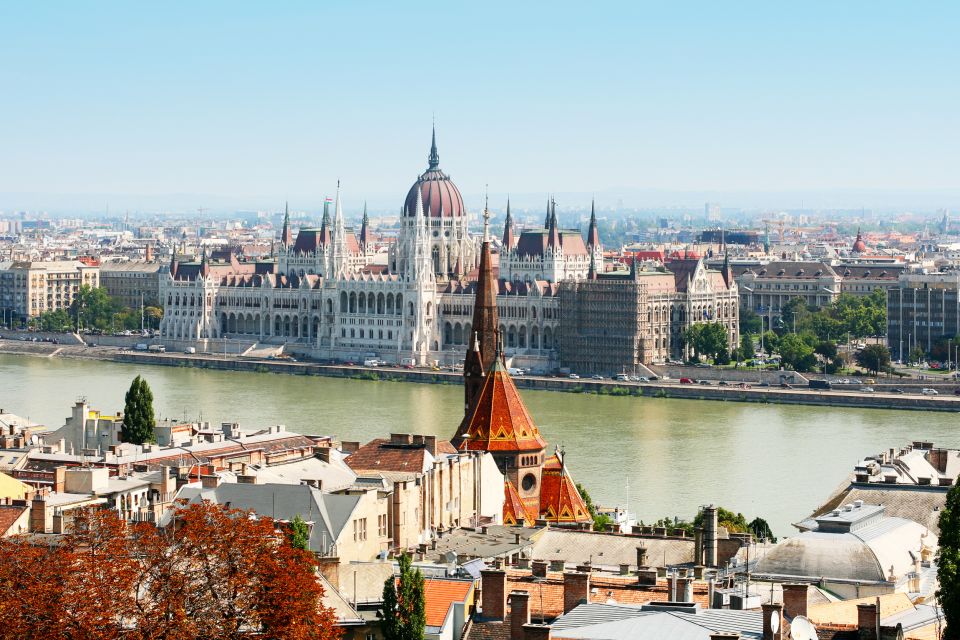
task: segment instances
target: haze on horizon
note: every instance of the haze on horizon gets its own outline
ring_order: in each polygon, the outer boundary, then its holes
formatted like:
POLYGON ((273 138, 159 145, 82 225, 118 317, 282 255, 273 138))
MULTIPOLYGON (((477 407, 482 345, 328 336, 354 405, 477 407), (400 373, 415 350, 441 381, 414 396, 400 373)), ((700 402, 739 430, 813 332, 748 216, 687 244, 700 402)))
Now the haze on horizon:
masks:
POLYGON ((418 172, 425 168, 432 114, 436 116, 441 163, 468 197, 477 197, 488 183, 494 194, 593 193, 623 198, 697 201, 704 194, 734 194, 723 203, 763 201, 765 194, 784 194, 813 203, 880 206, 886 193, 895 201, 917 199, 932 206, 960 206, 956 151, 960 146, 958 52, 953 27, 960 17, 957 3, 813 2, 782 7, 769 3, 554 3, 537 7, 521 3, 278 3, 260 6, 225 2, 145 4, 9 3, 0 8, 0 75, 5 97, 0 102, 0 209, 57 207, 70 199, 156 203, 204 195, 223 202, 259 204, 286 198, 316 207, 341 179, 350 201, 399 202, 418 172))

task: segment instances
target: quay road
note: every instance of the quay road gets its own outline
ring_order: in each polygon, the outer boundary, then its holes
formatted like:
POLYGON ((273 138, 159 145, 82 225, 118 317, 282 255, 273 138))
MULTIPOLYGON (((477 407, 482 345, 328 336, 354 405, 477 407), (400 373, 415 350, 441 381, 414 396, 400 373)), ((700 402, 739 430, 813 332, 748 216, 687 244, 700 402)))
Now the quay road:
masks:
MULTIPOLYGON (((924 382, 925 386, 940 388, 939 395, 922 395, 918 393, 890 393, 875 385, 876 392, 865 392, 855 389, 814 390, 803 387, 720 386, 716 384, 682 384, 675 380, 645 382, 581 379, 525 375, 513 378, 519 388, 626 396, 764 403, 815 405, 845 407, 960 412, 960 397, 952 395, 955 385, 943 386, 924 382)), ((460 384, 462 378, 459 372, 421 368, 369 367, 294 361, 283 359, 250 358, 215 354, 153 353, 101 346, 60 345, 0 339, 0 353, 113 361, 125 363, 196 367, 220 370, 236 370, 377 380, 403 381, 438 384, 460 384)))

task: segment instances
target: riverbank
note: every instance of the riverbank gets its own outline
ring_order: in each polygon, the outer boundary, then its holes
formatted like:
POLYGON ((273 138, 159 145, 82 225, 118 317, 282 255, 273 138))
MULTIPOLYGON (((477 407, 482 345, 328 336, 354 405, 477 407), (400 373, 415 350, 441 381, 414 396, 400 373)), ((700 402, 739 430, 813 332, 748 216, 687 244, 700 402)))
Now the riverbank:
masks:
MULTIPOLYGON (((634 382, 607 380, 573 380, 565 378, 530 376, 517 376, 514 380, 519 388, 601 395, 703 400, 768 404, 812 405, 819 406, 953 412, 960 412, 960 397, 945 394, 952 393, 952 387, 941 395, 931 396, 906 393, 862 392, 858 390, 836 390, 824 391, 799 388, 722 386, 680 383, 676 381, 634 382)), ((353 366, 204 354, 166 353, 149 353, 104 346, 95 347, 0 339, 0 353, 48 358, 53 357, 108 361, 132 364, 211 369, 225 371, 245 371, 355 379, 454 385, 461 385, 461 375, 456 372, 383 367, 373 368, 353 366)))

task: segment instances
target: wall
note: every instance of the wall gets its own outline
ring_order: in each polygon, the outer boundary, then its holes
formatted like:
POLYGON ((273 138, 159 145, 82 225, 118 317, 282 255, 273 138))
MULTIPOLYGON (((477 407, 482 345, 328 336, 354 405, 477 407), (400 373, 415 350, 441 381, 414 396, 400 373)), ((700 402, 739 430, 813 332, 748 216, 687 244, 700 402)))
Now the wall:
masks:
POLYGON ((733 369, 710 367, 712 368, 671 365, 652 365, 648 367, 658 375, 666 375, 675 380, 685 376, 692 379, 725 380, 731 382, 742 382, 753 383, 766 382, 772 385, 778 385, 784 381, 793 384, 806 386, 809 380, 802 374, 792 371, 773 371, 749 369, 745 368, 733 369))

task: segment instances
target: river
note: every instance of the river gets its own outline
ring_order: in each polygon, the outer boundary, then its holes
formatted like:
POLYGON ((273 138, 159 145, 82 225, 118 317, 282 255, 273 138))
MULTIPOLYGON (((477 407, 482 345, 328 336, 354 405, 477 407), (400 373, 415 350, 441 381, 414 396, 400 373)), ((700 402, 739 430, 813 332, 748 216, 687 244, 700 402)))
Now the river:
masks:
MULTIPOLYGON (((631 513, 649 523, 662 516, 693 517, 699 505, 712 502, 752 517, 765 517, 777 535, 793 534, 791 525, 828 498, 862 456, 920 439, 955 448, 960 446, 956 415, 949 413, 756 404, 635 397, 618 397, 525 390, 522 394, 533 417, 550 445, 564 446, 571 475, 586 486, 597 503, 627 505, 631 513)), ((85 396, 92 407, 108 412, 122 410, 124 393, 135 374, 143 374, 152 388, 158 416, 238 422, 246 429, 281 423, 296 432, 334 435, 341 439, 366 441, 395 431, 452 436, 462 414, 462 387, 167 367, 140 367, 112 362, 0 355, 0 407, 52 427, 60 427, 77 397, 85 396)))

